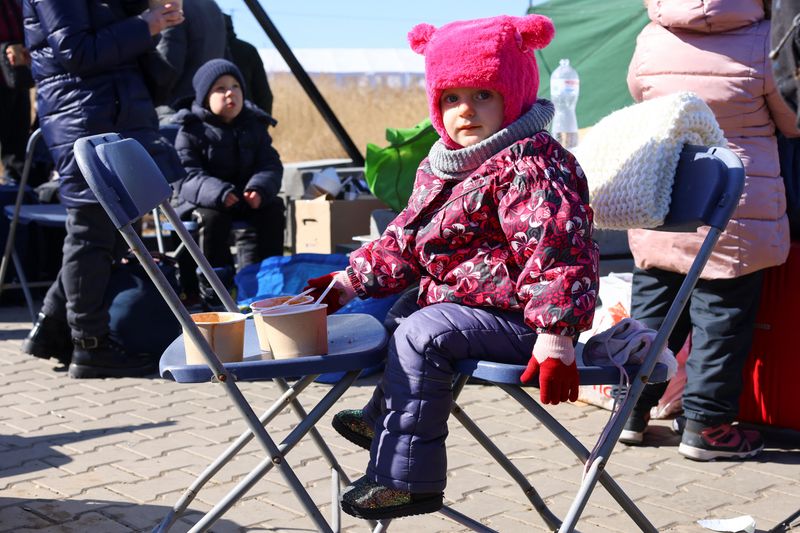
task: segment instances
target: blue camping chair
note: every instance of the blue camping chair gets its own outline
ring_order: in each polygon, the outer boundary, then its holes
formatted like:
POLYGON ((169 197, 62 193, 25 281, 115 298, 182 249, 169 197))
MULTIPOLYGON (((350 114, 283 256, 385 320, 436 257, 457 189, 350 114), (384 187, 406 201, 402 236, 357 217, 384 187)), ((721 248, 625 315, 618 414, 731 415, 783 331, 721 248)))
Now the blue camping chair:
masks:
MULTIPOLYGON (((598 481, 609 493, 642 531, 653 532, 657 530, 620 486, 606 472, 605 467, 626 421, 647 382, 658 382, 666 380, 666 367, 655 362, 663 349, 721 233, 725 228, 737 205, 743 189, 745 173, 740 159, 728 149, 719 147, 710 148, 686 145, 682 151, 674 179, 669 213, 663 225, 652 229, 677 232, 693 231, 703 224, 711 227, 642 364, 624 367, 628 375, 633 376, 617 415, 611 419, 591 452, 524 390, 529 385, 522 385, 518 379, 526 367, 478 360, 468 360, 458 363, 454 390, 453 415, 515 481, 550 529, 562 532, 573 531, 598 481), (520 404, 584 463, 585 471, 578 493, 563 521, 554 514, 526 477, 503 453, 456 402, 469 378, 477 378, 499 387, 520 404)), ((580 344, 576 350, 581 385, 620 385, 620 371, 614 366, 589 366, 582 364, 580 344)), ((476 531, 493 531, 474 520, 446 506, 439 512, 476 531)))
POLYGON ((25 273, 15 245, 16 236, 18 225, 30 226, 34 224, 44 227, 65 227, 67 218, 66 208, 60 204, 24 204, 28 180, 30 175, 35 147, 42 137, 41 129, 37 129, 29 137, 26 148, 26 156, 14 206, 5 206, 4 215, 10 220, 9 229, 0 267, 0 292, 5 289, 22 289, 32 322, 36 323, 36 314, 30 289, 38 287, 49 287, 54 280, 29 282, 25 273), (13 263, 20 283, 4 283, 5 278, 9 264, 9 258, 13 263))
POLYGON ((136 220, 158 206, 175 229, 229 312, 237 312, 236 305, 169 204, 171 188, 152 159, 138 142, 111 133, 79 139, 75 144, 76 159, 93 192, 129 245, 183 327, 184 332, 200 349, 207 365, 187 365, 181 337, 166 349, 161 361, 162 377, 185 383, 216 383, 222 386, 246 422, 248 429, 202 473, 155 530, 167 531, 186 510, 202 487, 254 437, 266 455, 264 460, 194 526, 193 531, 205 531, 273 467, 278 469, 320 531, 339 530, 338 491, 340 484, 349 484, 349 479, 314 426, 351 385, 362 369, 379 364, 387 338, 386 331, 375 318, 362 314, 332 316, 328 318, 329 355, 286 360, 262 360, 258 351, 252 321, 246 322, 245 353, 250 354, 255 345, 255 353, 240 363, 222 364, 202 335, 177 295, 155 263, 131 225, 136 220), (306 434, 310 435, 332 468, 332 496, 335 502, 331 524, 326 521, 291 467, 286 456, 306 434), (257 416, 236 384, 238 380, 273 380, 284 393, 261 417, 257 416), (296 398, 320 373, 345 372, 343 376, 308 414, 296 398), (298 414, 300 422, 279 445, 271 437, 265 425, 289 405, 298 414), (285 378, 298 376, 299 380, 290 386, 285 378))

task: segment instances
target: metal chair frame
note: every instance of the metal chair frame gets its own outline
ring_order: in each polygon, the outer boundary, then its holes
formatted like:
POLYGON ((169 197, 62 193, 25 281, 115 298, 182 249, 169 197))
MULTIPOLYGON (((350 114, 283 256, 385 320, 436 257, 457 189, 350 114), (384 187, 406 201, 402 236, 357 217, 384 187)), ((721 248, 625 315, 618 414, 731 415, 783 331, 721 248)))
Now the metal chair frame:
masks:
POLYGON ((10 224, 4 251, 0 265, 0 293, 7 289, 22 289, 33 324, 36 320, 36 313, 30 288, 49 287, 55 280, 29 282, 15 247, 18 224, 36 223, 48 227, 65 227, 67 215, 65 206, 58 204, 23 204, 32 165, 33 154, 36 144, 42 137, 41 129, 36 129, 29 137, 26 147, 26 155, 15 203, 13 207, 6 205, 4 214, 9 218, 10 224), (15 270, 19 279, 19 283, 4 283, 10 260, 13 262, 15 270))
MULTIPOLYGON (((208 367, 186 364, 182 351, 177 352, 184 364, 171 365, 162 358, 162 374, 180 381, 201 382, 212 381, 221 385, 247 424, 247 430, 203 472, 156 528, 158 532, 168 531, 187 508, 202 486, 210 479, 254 437, 266 455, 265 459, 190 530, 205 531, 271 469, 277 468, 294 492, 301 504, 320 531, 338 531, 340 526, 338 501, 339 485, 349 483, 347 476, 314 426, 337 401, 357 377, 361 370, 379 362, 382 357, 381 351, 388 338, 381 324, 379 334, 372 329, 371 339, 356 353, 302 358, 302 360, 245 362, 223 365, 213 352, 177 295, 157 266, 132 226, 133 222, 156 207, 162 210, 229 312, 237 312, 236 305, 169 203, 171 189, 156 165, 140 144, 131 139, 122 140, 117 134, 103 134, 80 139, 75 144, 76 159, 93 192, 129 245, 183 327, 184 332, 200 349, 208 367), (329 525, 284 457, 308 433, 332 468, 332 517, 329 525), (273 379, 284 394, 261 417, 257 417, 235 382, 246 379, 273 379), (297 400, 298 396, 319 374, 339 370, 347 373, 308 414, 297 400), (286 406, 291 406, 302 421, 277 445, 264 426, 286 406), (287 377, 304 376, 291 387, 286 381, 287 377)), ((329 330, 337 322, 359 320, 358 315, 345 315, 329 321, 329 330)), ((182 345, 182 337, 173 344, 173 352, 182 345)), ((369 319, 380 325, 374 318, 360 315, 369 319)))

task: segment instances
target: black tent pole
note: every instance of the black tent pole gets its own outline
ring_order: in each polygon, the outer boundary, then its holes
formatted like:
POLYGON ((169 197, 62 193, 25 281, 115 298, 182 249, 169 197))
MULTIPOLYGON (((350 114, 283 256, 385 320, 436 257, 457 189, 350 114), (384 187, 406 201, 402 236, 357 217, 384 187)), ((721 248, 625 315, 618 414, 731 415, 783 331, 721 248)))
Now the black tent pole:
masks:
POLYGON ((262 7, 258 0, 243 0, 269 38, 288 65, 293 74, 305 91, 337 138, 340 143, 352 160, 355 166, 364 166, 364 158, 312 81, 262 7))

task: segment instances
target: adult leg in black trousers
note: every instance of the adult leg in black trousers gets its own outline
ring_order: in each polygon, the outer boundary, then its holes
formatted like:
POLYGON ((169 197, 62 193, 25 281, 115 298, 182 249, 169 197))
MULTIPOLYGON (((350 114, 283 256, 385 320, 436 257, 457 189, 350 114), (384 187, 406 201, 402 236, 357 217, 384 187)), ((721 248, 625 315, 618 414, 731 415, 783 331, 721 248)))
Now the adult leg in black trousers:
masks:
MULTIPOLYGON (((656 331, 661 326, 685 276, 677 273, 656 269, 645 270, 634 268, 632 285, 631 316, 656 331)), ((656 406, 668 386, 668 382, 647 384, 634 409, 631 420, 640 419, 644 420, 648 419, 651 408, 656 406)), ((689 306, 685 306, 668 340, 668 347, 675 355, 681 349, 687 337, 691 332, 691 323, 689 313, 689 306)))
POLYGON ((64 242, 62 267, 55 281, 46 294, 41 313, 49 320, 68 323, 74 345, 69 371, 70 377, 79 378, 139 376, 153 372, 158 362, 151 357, 142 357, 127 353, 125 349, 109 338, 109 303, 105 297, 111 274, 112 263, 121 258, 127 247, 100 204, 92 204, 67 210, 67 235, 64 242))
MULTIPOLYGON (((682 400, 687 421, 679 451, 688 457, 699 460, 733 457, 748 457, 756 454, 764 446, 759 433, 729 427, 738 413, 738 402, 742 387, 742 372, 752 344, 753 329, 758 308, 763 276, 760 271, 732 279, 699 280, 691 294, 688 309, 684 311, 670 339, 670 348, 674 351, 679 349, 689 328, 692 332, 692 348, 686 366, 687 381, 682 400)), ((684 276, 655 269, 643 270, 635 269, 634 274, 632 306, 633 315, 654 327, 662 322, 684 276)), ((626 428, 635 423, 636 417, 646 416, 646 412, 657 402, 667 385, 648 386, 636 406, 626 428)))

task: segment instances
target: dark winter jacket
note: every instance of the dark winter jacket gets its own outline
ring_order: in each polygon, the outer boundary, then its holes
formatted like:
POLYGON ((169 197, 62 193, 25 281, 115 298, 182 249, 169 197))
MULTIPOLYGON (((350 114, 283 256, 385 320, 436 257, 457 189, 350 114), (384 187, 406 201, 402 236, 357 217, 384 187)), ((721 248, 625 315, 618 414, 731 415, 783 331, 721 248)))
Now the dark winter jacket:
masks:
POLYGON ((273 97, 262 60, 255 46, 236 37, 233 26, 232 19, 229 15, 224 15, 226 24, 228 55, 241 71, 244 78, 245 98, 253 103, 268 114, 272 114, 273 97))
POLYGON ((232 191, 241 198, 244 191, 253 190, 259 192, 265 202, 274 198, 280 190, 283 173, 283 168, 278 153, 272 146, 272 140, 267 131, 267 125, 276 123, 273 118, 246 101, 243 110, 231 123, 226 124, 204 107, 192 103, 192 108, 179 111, 172 120, 181 126, 174 144, 187 174, 186 178, 176 185, 174 199, 176 209, 182 217, 196 206, 222 209, 224 195, 232 191))
POLYGON ((182 5, 185 19, 183 23, 165 30, 157 46, 159 52, 175 71, 178 74, 166 103, 171 105, 178 100, 193 94, 192 79, 198 68, 211 59, 223 58, 226 50, 226 35, 223 14, 214 0, 185 0, 182 5))
POLYGON ((154 46, 147 23, 142 19, 131 14, 146 7, 146 3, 121 0, 75 0, 68 2, 60 0, 25 0, 23 7, 26 43, 31 53, 33 74, 37 85, 38 114, 44 138, 61 178, 60 193, 62 203, 71 207, 97 202, 77 167, 72 148, 74 142, 81 137, 112 131, 137 140, 150 152, 165 174, 183 174, 173 150, 157 136, 157 120, 154 108, 137 63, 137 58, 154 46))
POLYGON ((795 25, 795 18, 800 17, 800 0, 783 0, 779 2, 774 2, 774 9, 771 22, 771 48, 778 51, 777 55, 773 60, 772 65, 778 90, 786 102, 797 115, 797 124, 800 128, 800 112, 798 112, 798 96, 800 96, 800 81, 797 74, 800 69, 800 24, 795 25))
POLYGON ((397 293, 420 280, 418 304, 425 306, 443 302, 453 302, 469 306, 523 311, 527 324, 538 333, 574 336, 591 327, 597 295, 599 251, 591 237, 593 213, 590 207, 587 182, 575 159, 544 131, 531 138, 520 140, 491 157, 467 177, 444 179, 433 174, 428 158, 421 163, 408 205, 388 226, 381 237, 351 253, 347 271, 352 285, 360 297, 381 297, 397 293))

